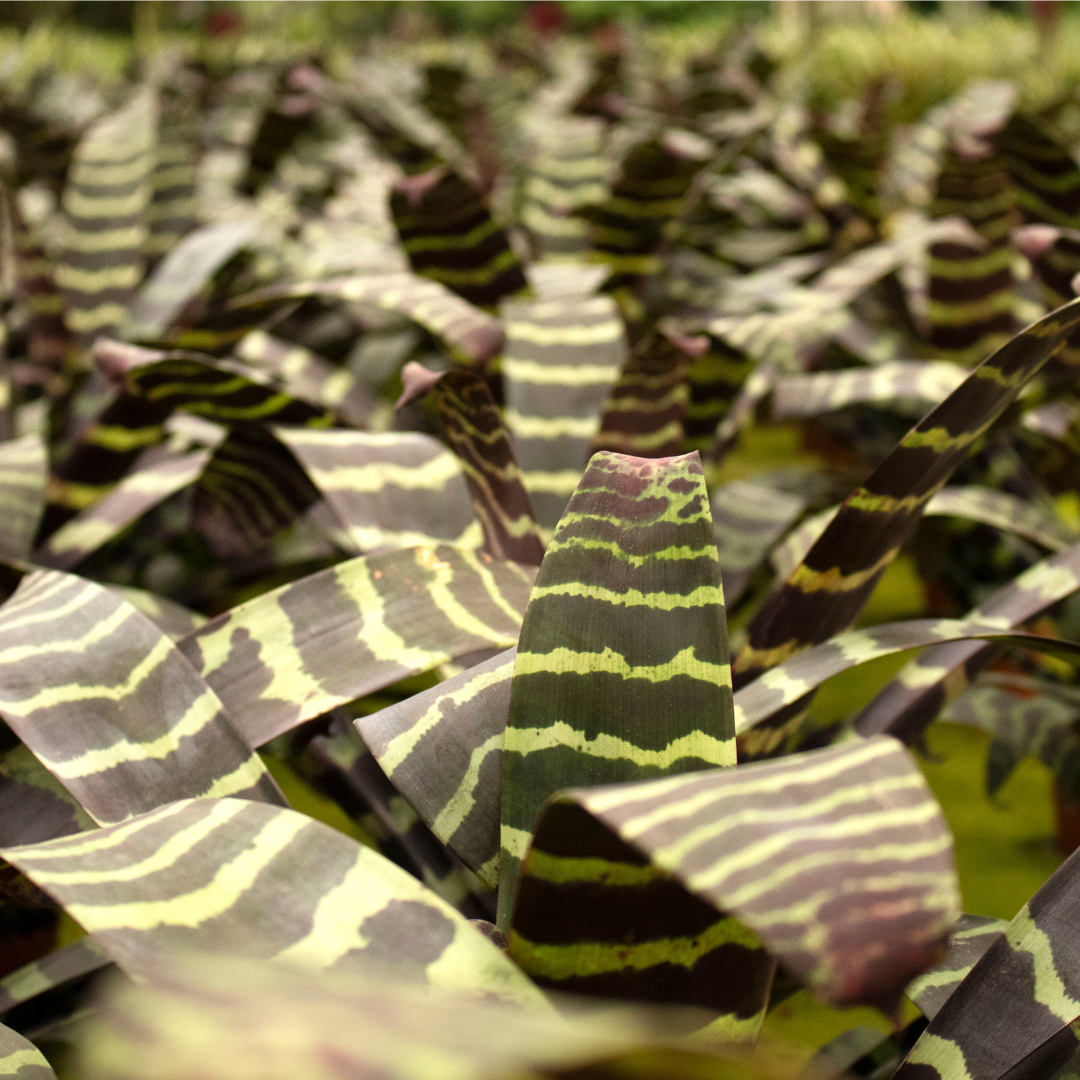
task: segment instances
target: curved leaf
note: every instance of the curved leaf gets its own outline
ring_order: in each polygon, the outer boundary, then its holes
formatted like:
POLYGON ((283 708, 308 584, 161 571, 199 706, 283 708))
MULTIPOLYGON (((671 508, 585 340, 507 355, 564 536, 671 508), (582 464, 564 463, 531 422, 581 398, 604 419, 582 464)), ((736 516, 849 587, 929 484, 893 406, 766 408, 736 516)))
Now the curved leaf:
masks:
POLYGON ((749 640, 733 664, 734 683, 740 687, 780 661, 851 626, 879 578, 916 525, 926 503, 941 488, 974 443, 1059 348, 1080 321, 1079 300, 1033 324, 976 369, 955 392, 922 420, 849 498, 785 584, 766 603, 750 626, 749 640))
POLYGON ((217 697, 161 631, 117 595, 90 581, 55 571, 39 571, 28 575, 10 600, 0 608, 0 715, 98 823, 118 822, 180 797, 232 795, 281 803, 284 799, 258 757, 239 738, 217 697))
POLYGON ((951 834, 915 762, 897 741, 882 736, 757 765, 561 793, 545 810, 525 860, 508 953, 543 984, 610 993, 620 972, 642 974, 663 958, 688 969, 685 977, 702 1002, 755 1000, 743 982, 760 941, 787 970, 833 1006, 867 1002, 891 1010, 910 979, 935 961, 960 910, 951 834))
MULTIPOLYGON (((886 732, 909 743, 916 743, 927 725, 935 718, 944 704, 962 692, 971 678, 989 663, 995 653, 992 646, 975 641, 932 646, 905 667, 854 719, 854 728, 863 736, 886 732)), ((1000 621, 1005 627, 1016 627, 1080 588, 1080 543, 1031 567, 968 614, 965 619, 972 621, 987 620, 1000 621)))
POLYGON ((0 1076, 7 1080, 56 1080, 56 1075, 46 1059, 30 1041, 9 1028, 0 1025, 0 1076))
POLYGON ((480 648, 506 648, 516 642, 532 579, 527 569, 448 546, 412 548, 351 560, 260 596, 213 619, 180 644, 180 648, 226 705, 241 736, 249 746, 257 746, 303 722, 362 696, 480 648))
POLYGON ((483 536, 473 514, 461 467, 455 456, 434 438, 418 432, 369 433, 338 430, 319 431, 295 428, 274 428, 274 435, 287 446, 334 512, 352 545, 360 552, 442 542, 470 548, 479 547, 483 536))
MULTIPOLYGON (((317 296, 370 303, 389 311, 398 312, 412 319, 446 344, 450 350, 468 362, 480 365, 498 353, 504 342, 503 329, 497 319, 469 303, 439 283, 408 273, 395 273, 322 280, 274 287, 236 298, 229 303, 227 310, 239 316, 247 310, 258 311, 265 306, 317 296)), ((262 320, 260 315, 250 329, 262 320)))
POLYGON ((470 489, 474 511, 484 530, 484 549, 490 556, 533 566, 539 566, 543 553, 539 532, 506 429, 487 383, 478 373, 455 368, 438 375, 411 361, 402 370, 403 391, 397 406, 429 392, 434 396, 447 439, 457 456, 470 489))
POLYGON ((0 849, 0 854, 53 896, 103 946, 124 972, 135 977, 152 968, 155 956, 179 949, 229 953, 342 972, 379 971, 392 961, 399 976, 450 988, 486 993, 535 1008, 544 1008, 542 996, 514 966, 452 907, 384 857, 332 828, 291 810, 235 799, 202 798, 180 801, 85 837, 63 838, 39 845, 0 849))
POLYGON ((106 951, 91 938, 83 937, 9 974, 0 980, 0 1015, 40 995, 81 980, 108 966, 111 962, 106 951))

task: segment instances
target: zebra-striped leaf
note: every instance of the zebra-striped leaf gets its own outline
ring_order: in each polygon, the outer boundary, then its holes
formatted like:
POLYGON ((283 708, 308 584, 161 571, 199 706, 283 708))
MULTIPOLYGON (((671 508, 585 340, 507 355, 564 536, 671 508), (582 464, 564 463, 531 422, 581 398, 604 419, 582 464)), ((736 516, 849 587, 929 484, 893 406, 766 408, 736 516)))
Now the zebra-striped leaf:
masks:
POLYGON ((926 619, 892 623, 846 633, 802 653, 772 669, 735 693, 735 728, 740 737, 740 759, 750 759, 773 754, 802 723, 803 712, 792 716, 788 710, 832 676, 869 660, 913 648, 969 639, 1009 644, 1060 657, 1075 663, 1080 655, 1080 643, 1004 629, 994 623, 947 619, 926 619))
POLYGON ((10 973, 0 980, 0 1015, 40 995, 81 980, 109 965, 110 961, 107 952, 91 938, 84 937, 10 973))
POLYGON ((318 296, 371 303, 386 310, 400 313, 412 319, 446 344, 450 351, 468 363, 482 364, 502 349, 504 338, 502 326, 497 319, 469 303, 443 285, 408 273, 393 273, 322 280, 275 287, 236 298, 228 304, 227 311, 239 317, 250 308, 254 314, 248 329, 253 329, 263 321, 265 311, 311 296, 318 296))
POLYGON ((356 720, 355 725, 385 774, 438 838, 490 887, 498 886, 502 781, 502 755, 516 651, 512 648, 402 702, 356 720))
POLYGON ((778 380, 774 390, 772 413, 774 419, 815 416, 852 404, 863 402, 878 404, 896 403, 898 399, 920 409, 940 403, 961 384, 968 373, 957 365, 945 362, 922 363, 898 361, 869 369, 860 368, 785 377, 778 380))
POLYGON ((76 515, 49 536, 46 542, 34 553, 34 561, 39 565, 59 570, 70 570, 84 558, 115 537, 150 509, 194 482, 203 471, 212 453, 208 449, 157 454, 154 459, 143 467, 137 466, 102 498, 76 515))
POLYGON ((151 176, 154 165, 156 138, 156 100, 151 90, 140 90, 125 107, 100 119, 84 134, 76 149, 62 201, 67 226, 63 250, 56 269, 56 281, 65 294, 68 329, 88 342, 95 334, 118 330, 127 319, 127 308, 142 275, 142 256, 147 237, 147 210, 151 197, 151 176))
POLYGON ((43 1054, 28 1040, 21 1035, 7 1027, 0 1025, 0 1076, 7 1080, 56 1080, 56 1075, 43 1054))
POLYGON ((600 429, 593 441, 593 451, 605 450, 643 457, 665 457, 681 453, 685 439, 683 421, 689 402, 689 387, 686 377, 692 355, 702 353, 709 343, 707 338, 674 338, 660 333, 650 333, 638 342, 610 392, 601 416, 600 429))
POLYGON ((928 1019, 933 1019, 948 998, 986 951, 1008 927, 1008 920, 964 914, 949 937, 948 951, 944 960, 914 979, 905 989, 906 996, 916 1004, 928 1019))
POLYGON ((455 172, 441 166, 429 172, 399 180, 390 198, 390 209, 401 244, 415 273, 421 277, 438 283, 479 308, 494 309, 501 300, 527 290, 527 282, 520 263, 503 229, 494 221, 479 190, 455 172))
POLYGON ((296 428, 274 428, 274 433, 290 450, 339 519, 348 541, 358 553, 444 542, 470 548, 478 548, 484 537, 472 511, 468 490, 457 457, 435 439, 418 432, 373 433, 338 430, 319 431, 296 428))
POLYGON ((484 531, 484 550, 492 557, 538 566, 544 554, 538 529, 509 437, 487 383, 479 374, 458 368, 440 374, 432 372, 411 361, 402 371, 403 391, 397 406, 430 392, 435 400, 447 439, 459 459, 472 499, 474 511, 484 531))
POLYGON ((926 503, 940 489, 974 443, 1015 398, 1020 389, 1062 345, 1080 321, 1080 302, 1074 302, 1033 324, 978 367, 943 403, 926 416, 847 500, 785 584, 766 603, 750 626, 749 639, 732 666, 735 685, 743 686, 766 669, 852 625, 881 575, 914 528, 926 503))
POLYGON ((540 994, 518 970, 455 909, 382 856, 332 828, 292 810, 231 798, 201 798, 172 802, 120 825, 108 826, 91 835, 57 839, 44 844, 0 849, 0 854, 51 895, 100 943, 123 971, 136 977, 151 968, 155 958, 178 949, 238 955, 342 972, 376 971, 392 961, 398 974, 438 986, 489 994, 533 1008, 545 1008, 540 994))
POLYGON ((1050 1077, 1077 1051, 1078 1039, 1070 1027, 1080 1016, 1080 938, 1075 931, 1080 912, 1080 855, 1073 853, 1010 922, 945 1001, 896 1074, 897 1080, 959 1080, 963 1078, 1050 1077))
MULTIPOLYGON (((945 704, 959 695, 971 679, 990 662, 996 652, 991 646, 975 640, 932 646, 904 668, 854 719, 854 729, 864 735, 888 733, 910 744, 918 743, 925 728, 937 715, 945 704)), ((981 620, 1000 622, 1004 627, 1017 627, 1080 588, 1080 543, 1031 567, 968 614, 965 619, 973 622, 981 620)))
POLYGON ((516 643, 533 576, 527 569, 462 549, 443 545, 396 550, 383 555, 353 559, 262 595, 213 619, 179 646, 225 704, 246 744, 257 746, 304 721, 405 678, 482 648, 506 648, 516 643))
POLYGON ((269 373, 282 387, 286 393, 333 410, 346 421, 358 427, 366 427, 376 406, 374 397, 357 377, 347 370, 333 365, 308 349, 276 339, 259 329, 248 334, 238 345, 236 354, 241 360, 269 373))
POLYGON ((554 792, 571 785, 651 778, 699 768, 734 765, 726 630, 721 582, 707 494, 698 456, 643 460, 602 452, 593 457, 548 546, 527 609, 515 664, 504 753, 499 908, 500 925, 508 926, 518 871, 540 808, 554 792))
POLYGON ((0 612, 0 715, 95 820, 102 824, 120 821, 181 797, 234 796, 283 803, 283 798, 260 760, 239 738, 215 693, 198 676, 165 634, 116 594, 85 579, 54 571, 29 574, 0 612))
POLYGON ((618 376, 626 350, 625 330, 611 298, 582 296, 534 303, 508 302, 501 308, 506 330, 506 346, 501 363, 505 402, 504 419, 513 439, 515 455, 523 471, 525 486, 542 529, 554 529, 588 461, 591 441, 598 429, 602 405, 618 376))
MULTIPOLYGON (((747 1019, 761 1002, 761 980, 768 986, 768 971, 759 961, 761 944, 794 976, 831 1004, 871 1003, 892 1010, 907 982, 940 958, 946 936, 960 912, 951 833, 915 762, 897 741, 881 737, 733 770, 714 769, 666 779, 563 792, 547 806, 525 859, 508 953, 543 984, 611 994, 623 972, 641 984, 651 968, 683 968, 698 1001, 747 1019)), ((665 986, 667 1000, 679 997, 665 986)))
POLYGON ((21 438, 0 443, 0 512, 2 516, 0 527, 0 557, 22 559, 29 555, 43 513, 48 469, 47 451, 42 439, 36 435, 28 435, 21 438))

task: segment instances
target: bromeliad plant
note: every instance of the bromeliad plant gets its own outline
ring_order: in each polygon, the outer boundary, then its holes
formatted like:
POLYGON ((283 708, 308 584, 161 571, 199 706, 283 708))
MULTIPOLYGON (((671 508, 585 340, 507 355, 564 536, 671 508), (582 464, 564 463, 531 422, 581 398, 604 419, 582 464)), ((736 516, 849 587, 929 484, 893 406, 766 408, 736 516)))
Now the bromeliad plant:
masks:
POLYGON ((658 56, 631 31, 602 38, 592 59, 571 43, 531 42, 330 65, 307 55, 230 68, 223 52, 158 66, 136 85, 106 84, 94 115, 64 107, 63 79, 40 101, 13 84, 0 91, 0 123, 11 136, 0 241, 7 347, 0 469, 0 918, 0 1075, 42 1079, 73 1069, 90 1080, 323 1076, 777 1075, 778 1064, 753 1048, 768 1012, 803 985, 831 1006, 874 1005, 895 1019, 894 1034, 850 1032, 819 1054, 820 1071, 919 1080, 1014 1080, 1076 1069, 1080 1015, 1080 870, 1073 855, 1009 924, 962 915, 950 831, 911 753, 938 714, 992 730, 991 792, 1024 754, 1040 755, 1075 794, 1076 532, 1076 347, 1080 173, 1065 142, 1067 110, 1021 111, 1010 83, 974 83, 884 139, 881 87, 831 113, 814 108, 749 34, 703 54, 658 56), (817 687, 868 660, 923 649, 866 707, 827 725, 811 709, 817 687), (859 625, 878 584, 900 564, 918 568, 929 618, 859 625), (772 430, 800 435, 796 468, 745 470, 754 439, 772 430), (614 1012, 565 1016, 581 998, 621 1003, 614 1012))

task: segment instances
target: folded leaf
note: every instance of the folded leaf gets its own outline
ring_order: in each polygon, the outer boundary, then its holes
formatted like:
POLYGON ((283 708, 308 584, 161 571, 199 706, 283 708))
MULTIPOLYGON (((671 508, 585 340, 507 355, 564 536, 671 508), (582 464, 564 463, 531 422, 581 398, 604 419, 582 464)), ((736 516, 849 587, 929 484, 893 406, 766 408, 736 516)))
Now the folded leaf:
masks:
POLYGON ((39 845, 0 849, 0 854, 53 896, 100 943, 125 973, 136 977, 153 969, 154 958, 178 949, 237 954, 312 968, 330 968, 343 973, 378 970, 392 961, 397 976, 500 998, 535 1008, 545 1008, 541 995, 514 966, 452 907, 382 856, 330 827, 291 810, 235 799, 204 798, 179 801, 87 837, 63 838, 39 845))
POLYGON ((348 561, 264 594, 213 619, 179 646, 225 704, 247 745, 257 746, 303 722, 355 699, 483 647, 508 647, 516 642, 531 583, 528 568, 489 559, 462 549, 442 545, 406 549, 348 561))
POLYGON ((478 373, 454 368, 441 374, 432 372, 413 362, 406 365, 402 372, 403 391, 397 406, 430 391, 439 411, 446 437, 458 458, 470 491, 474 511, 484 531, 484 549, 490 556, 533 566, 539 566, 543 553, 539 532, 508 434, 486 381, 478 373))
POLYGON ((726 630, 721 582, 706 488, 697 455, 646 460, 602 452, 593 457, 548 546, 526 610, 514 671, 504 752, 499 905, 500 927, 509 926, 518 870, 539 811, 553 793, 567 786, 666 776, 700 767, 734 765, 726 630))
POLYGON ((915 526, 927 501, 940 489, 974 443, 1014 399, 1020 388, 1040 370, 1080 321, 1080 302, 1074 302, 1029 327, 976 369, 956 391, 922 420, 848 499, 786 583, 766 603, 750 626, 749 640, 732 666, 736 686, 743 686, 762 671, 852 625, 880 577, 915 526))
POLYGON ((760 985, 748 984, 747 961, 760 979, 759 942, 794 976, 833 1006, 867 1003, 892 1010, 907 982, 939 958, 948 931, 960 913, 951 834, 915 762, 897 741, 881 737, 789 757, 777 762, 561 793, 544 811, 525 861, 508 953, 544 985, 610 992, 620 972, 641 979, 651 967, 665 966, 668 980, 685 964, 685 979, 704 1002, 723 1003, 739 1017, 747 1016, 743 1002, 759 1000, 760 985))
POLYGON ((12 598, 0 608, 0 716, 99 824, 121 821, 179 797, 233 795, 282 803, 283 798, 259 759, 239 738, 217 697, 161 631, 119 596, 85 579, 53 571, 39 571, 27 576, 12 598))

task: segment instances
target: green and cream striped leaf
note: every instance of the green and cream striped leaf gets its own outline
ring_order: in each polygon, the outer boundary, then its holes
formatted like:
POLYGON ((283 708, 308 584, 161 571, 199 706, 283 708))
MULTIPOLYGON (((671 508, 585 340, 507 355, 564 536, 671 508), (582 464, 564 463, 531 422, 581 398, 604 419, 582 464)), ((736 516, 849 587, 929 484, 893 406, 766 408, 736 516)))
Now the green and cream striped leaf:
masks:
POLYGON ((531 570, 460 548, 443 545, 411 548, 353 559, 267 593, 213 619, 180 644, 180 648, 223 701, 243 739, 255 747, 309 719, 413 675, 481 649, 506 648, 516 643, 532 582, 531 570))
POLYGON ((625 328, 610 297, 578 296, 532 303, 508 302, 501 307, 507 342, 501 363, 505 402, 504 419, 513 439, 515 456, 524 474, 524 483, 542 530, 554 529, 588 461, 592 440, 599 429, 601 408, 620 372, 626 353, 625 328))
POLYGON ((751 759, 774 753, 802 723, 804 712, 790 718, 787 707, 799 702, 829 678, 864 662, 908 649, 970 639, 1017 646, 1059 657, 1075 663, 1080 654, 1080 643, 1010 630, 1004 620, 923 619, 892 623, 845 633, 810 649, 771 669, 734 693, 735 726, 740 738, 740 758, 751 759), (764 722, 778 719, 778 713, 783 722, 768 724, 764 722))
POLYGON ((149 267, 153 267, 172 252, 199 224, 197 192, 198 169, 201 153, 199 123, 194 100, 163 97, 154 163, 150 181, 152 195, 147 211, 148 232, 144 248, 149 267))
POLYGON ((7 1080, 56 1080, 56 1075, 46 1058, 30 1041, 8 1027, 0 1025, 0 1076, 7 1080))
POLYGON ((528 286, 521 264, 504 230, 492 217, 480 192, 459 174, 445 167, 439 167, 427 173, 400 179, 390 195, 390 212, 402 247, 415 274, 443 286, 478 308, 492 310, 505 298, 525 292, 528 286))
POLYGON ((766 602, 749 627, 749 639, 732 666, 735 686, 743 686, 763 671, 851 626, 882 574, 916 526, 927 502, 940 490, 974 444, 1070 336, 1080 319, 1080 301, 1067 305, 1030 326, 977 368, 950 396, 920 422, 849 497, 787 581, 766 602))
POLYGON ((566 117, 545 128, 541 135, 544 141, 531 165, 524 184, 520 222, 528 229, 540 259, 575 258, 584 254, 588 243, 589 224, 578 212, 584 207, 601 204, 605 200, 608 165, 601 151, 602 127, 597 121, 578 117, 566 117))
MULTIPOLYGON (((854 729, 864 735, 888 733, 910 744, 917 743, 926 727, 938 714, 943 706, 963 692, 977 673, 986 667, 996 653, 992 646, 976 641, 931 646, 903 668, 854 719, 854 729)), ((968 621, 992 620, 1016 628, 1080 588, 1080 544, 1075 544, 1061 552, 1032 566, 965 616, 968 621)))
POLYGON ((409 362, 401 372, 403 391, 397 406, 427 393, 432 394, 442 422, 445 437, 456 454, 470 492, 474 512, 484 532, 484 549, 491 557, 511 560, 525 565, 538 566, 544 554, 538 528, 508 433, 486 380, 476 372, 455 368, 440 374, 428 370, 418 363, 409 362))
POLYGON ((318 431, 298 428, 274 428, 274 435, 288 447, 340 521, 345 543, 360 553, 444 542, 475 549, 483 544, 483 533, 473 511, 461 466, 455 455, 433 437, 417 432, 370 433, 341 430, 318 431))
POLYGON ((400 975, 445 988, 487 994, 531 1008, 545 1008, 540 992, 462 915, 411 876, 369 848, 322 823, 288 809, 231 798, 181 800, 97 833, 0 851, 1 855, 57 900, 97 940, 126 974, 138 977, 160 956, 178 949, 230 954, 343 973, 370 971, 392 962, 400 975))
POLYGON ((1008 920, 990 917, 963 914, 949 937, 948 950, 944 960, 917 977, 905 989, 906 996, 930 1019, 934 1018, 950 995, 969 973, 974 965, 1008 927, 1008 920))
POLYGON ((0 527, 0 557, 19 559, 28 557, 43 513, 48 472, 47 448, 39 435, 27 435, 20 438, 0 443, 0 513, 2 520, 0 527))
POLYGON ((1080 914, 1080 857, 1075 854, 1064 862, 1008 924, 938 1010, 896 1074, 897 1080, 977 1080, 984 1078, 1051 1076, 1075 1054, 1079 1040, 1071 1027, 1080 1016, 1080 940, 1074 930, 1080 914))
POLYGON ((383 771, 354 727, 346 710, 334 714, 328 733, 314 737, 303 750, 298 763, 304 775, 319 789, 335 800, 375 843, 380 853, 411 873, 437 894, 469 918, 490 920, 494 913, 494 894, 487 888, 477 887, 475 880, 435 836, 383 771))
POLYGON ((255 330, 245 336, 236 348, 236 356, 242 361, 270 374, 290 396, 310 401, 332 410, 348 423, 361 428, 366 427, 377 404, 375 398, 360 380, 349 370, 334 365, 308 349, 273 337, 261 330, 255 330))
POLYGON ((279 286, 236 298, 229 303, 228 311, 238 316, 251 307, 254 321, 248 329, 253 329, 267 318, 276 305, 287 304, 312 296, 369 303, 388 311, 402 314, 413 320, 444 343, 452 353, 468 363, 481 365, 500 352, 505 334, 497 319, 469 303, 443 285, 409 273, 397 273, 347 277, 279 286))
POLYGON ((1030 756, 1042 762, 1055 777, 1060 791, 1068 798, 1080 792, 1080 738, 1074 726, 1080 715, 1078 704, 1060 700, 1046 692, 1033 696, 1039 685, 1019 687, 1006 685, 975 685, 945 707, 941 715, 942 720, 976 727, 989 733, 992 738, 986 765, 986 788, 988 796, 995 796, 1023 757, 1030 756))
POLYGON ((503 749, 516 651, 512 648, 400 703, 355 720, 356 727, 387 777, 436 836, 492 889, 498 885, 503 749))
POLYGON ((830 1005, 867 1003, 894 1009, 905 985, 939 958, 947 934, 961 912, 951 833, 917 765, 898 741, 880 737, 730 770, 714 769, 656 780, 565 791, 548 803, 525 858, 508 953, 542 984, 578 990, 613 986, 619 973, 640 978, 666 954, 669 977, 677 964, 703 1004, 734 1013, 733 1029, 761 999, 761 946, 830 1005))
POLYGON ((0 845, 18 845, 39 842, 57 837, 97 829, 96 823, 54 775, 37 759, 26 745, 20 743, 0 755, 0 845))
POLYGON ((917 410, 918 414, 942 401, 964 381, 969 373, 958 365, 946 362, 926 362, 896 361, 870 369, 860 368, 783 377, 777 381, 773 393, 772 417, 778 419, 815 416, 856 403, 868 403, 917 410))
POLYGON ((683 423, 690 396, 687 373, 695 346, 705 346, 707 339, 673 339, 661 333, 652 333, 643 337, 635 346, 607 398, 601 416, 599 430, 593 440, 593 451, 604 450, 647 458, 673 456, 683 451, 685 436, 683 423))
POLYGON ((203 471, 212 454, 208 449, 155 454, 154 459, 143 467, 136 466, 102 498, 70 519, 49 537, 34 554, 34 561, 39 565, 58 570, 70 570, 86 557, 113 539, 145 513, 171 496, 194 483, 203 471))
POLYGON ((526 611, 514 671, 504 752, 499 907, 500 926, 508 926, 519 864, 541 807, 554 792, 571 785, 652 778, 709 766, 734 765, 726 629, 722 588, 707 494, 698 454, 648 460, 603 452, 594 455, 548 546, 526 611))
POLYGON ((0 1016, 41 995, 81 981, 109 966, 110 960, 106 951, 91 938, 83 937, 13 971, 0 980, 0 1016))
POLYGON ((198 796, 235 796, 281 803, 283 798, 259 758, 239 738, 214 691, 199 678, 183 655, 153 623, 117 595, 85 579, 55 571, 37 571, 27 576, 13 596, 0 609, 0 716, 99 824, 121 821, 178 798, 198 796))
POLYGON ((157 104, 152 90, 139 90, 123 108, 102 118, 88 129, 76 148, 61 202, 67 222, 63 244, 56 271, 56 281, 66 296, 66 325, 86 342, 96 334, 118 330, 126 321, 128 305, 141 278, 143 253, 148 234, 147 211, 152 195, 151 181, 156 149, 157 104))
POLYGON ((207 621, 206 616, 187 608, 173 600, 140 588, 111 584, 106 587, 121 597, 148 618, 172 640, 177 641, 191 634, 207 621))

